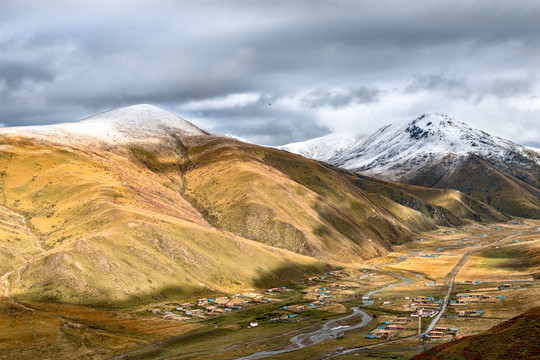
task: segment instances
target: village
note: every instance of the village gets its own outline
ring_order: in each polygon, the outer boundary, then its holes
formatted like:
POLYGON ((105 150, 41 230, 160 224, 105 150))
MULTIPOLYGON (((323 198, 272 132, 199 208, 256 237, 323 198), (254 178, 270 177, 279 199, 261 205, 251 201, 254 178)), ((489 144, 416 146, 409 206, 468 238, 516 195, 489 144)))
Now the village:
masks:
MULTIPOLYGON (((161 316, 164 320, 181 321, 194 321, 214 318, 252 307, 273 305, 272 309, 276 310, 280 315, 266 319, 269 323, 299 321, 307 319, 310 310, 333 312, 340 306, 345 313, 345 308, 339 303, 344 300, 359 297, 362 290, 371 282, 384 278, 384 274, 375 270, 364 269, 354 275, 337 270, 321 275, 307 277, 297 289, 284 286, 269 288, 263 291, 249 290, 245 292, 228 295, 219 295, 197 299, 191 302, 177 303, 170 303, 163 307, 148 309, 154 315, 161 316), (299 292, 302 300, 291 304, 289 299, 299 292)), ((407 330, 416 330, 417 322, 436 316, 442 309, 442 300, 434 296, 417 295, 401 297, 406 302, 400 308, 408 315, 395 316, 376 325, 376 327, 366 335, 366 339, 390 339, 399 338, 407 330)), ((489 282, 489 287, 477 288, 475 292, 465 292, 456 294, 449 302, 445 318, 481 317, 485 315, 482 304, 500 302, 506 298, 502 295, 481 294, 490 291, 516 290, 520 288, 519 284, 489 282)), ((425 335, 426 341, 449 341, 458 336, 458 327, 449 327, 437 326, 425 335)), ((375 308, 383 309, 397 299, 380 299, 375 308)), ((460 284, 464 286, 477 286, 488 282, 467 280, 460 284)), ((247 328, 258 327, 264 325, 258 319, 251 319, 247 328)), ((429 281, 424 286, 429 288, 445 285, 441 282, 429 281)))
MULTIPOLYGON (((268 320, 269 322, 284 321, 298 321, 301 315, 309 310, 317 310, 334 312, 338 309, 346 309, 338 304, 339 300, 356 295, 362 286, 358 283, 351 281, 338 281, 350 277, 350 274, 342 274, 340 270, 334 270, 323 275, 307 277, 302 285, 303 289, 295 289, 284 286, 269 288, 264 291, 249 290, 245 292, 228 295, 218 295, 211 297, 197 299, 191 302, 177 303, 167 303, 164 307, 148 309, 152 314, 160 316, 165 320, 179 321, 202 320, 223 315, 251 307, 273 304, 286 303, 288 305, 275 305, 281 315, 268 320), (290 304, 289 298, 298 292, 302 293, 302 302, 290 304)), ((368 278, 376 278, 375 274, 369 273, 360 277, 361 279, 368 278)), ((248 327, 259 327, 259 322, 253 319, 248 327)))
MULTIPOLYGON (((257 339, 257 350, 264 351, 276 346, 273 338, 283 333, 283 339, 278 342, 285 348, 294 337, 298 353, 308 359, 310 354, 347 351, 354 348, 400 344, 405 348, 422 344, 428 347, 484 331, 534 302, 539 283, 527 273, 508 270, 494 272, 484 267, 489 258, 480 256, 465 257, 473 249, 507 251, 505 247, 529 246, 526 238, 513 238, 513 229, 501 228, 480 227, 464 234, 461 229, 452 229, 444 233, 423 234, 424 241, 409 243, 386 257, 372 260, 355 267, 340 268, 322 273, 307 274, 300 279, 289 282, 274 276, 273 287, 244 290, 229 294, 218 293, 177 303, 162 303, 150 309, 152 317, 205 327, 209 335, 214 332, 225 333, 231 344, 247 339, 257 339), (453 286, 449 287, 449 275, 462 258, 468 260, 454 279, 453 286), (330 324, 323 333, 318 333, 321 324, 330 324)), ((244 354, 241 349, 220 347, 221 354, 244 354)))

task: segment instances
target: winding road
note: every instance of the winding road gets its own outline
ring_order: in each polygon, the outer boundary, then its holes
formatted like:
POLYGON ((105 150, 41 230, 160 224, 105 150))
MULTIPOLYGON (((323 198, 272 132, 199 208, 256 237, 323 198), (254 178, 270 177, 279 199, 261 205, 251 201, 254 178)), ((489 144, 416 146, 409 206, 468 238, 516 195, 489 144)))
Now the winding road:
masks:
MULTIPOLYGON (((335 338, 344 333, 367 325, 373 318, 358 306, 354 306, 351 313, 342 317, 325 321, 319 329, 305 332, 295 335, 290 338, 290 343, 287 347, 276 350, 270 350, 258 352, 242 357, 235 360, 251 360, 262 359, 274 355, 293 352, 300 349, 322 342, 322 341, 335 338), (350 326, 340 326, 339 322, 356 317, 361 317, 361 320, 355 324, 350 326)), ((511 237, 509 236, 497 241, 472 250, 462 256, 460 260, 447 276, 448 279, 446 283, 448 287, 440 312, 433 319, 427 328, 421 335, 421 337, 433 329, 446 311, 454 285, 455 277, 468 260, 472 254, 487 247, 495 245, 511 237)), ((412 279, 381 268, 373 265, 372 268, 380 272, 386 273, 402 281, 389 284, 379 289, 373 290, 363 295, 362 300, 364 306, 372 305, 374 302, 371 298, 374 294, 393 287, 414 284, 412 279)), ((349 349, 331 354, 326 359, 331 359, 339 357, 346 354, 365 351, 381 346, 398 342, 410 339, 418 339, 418 335, 417 335, 349 349)), ((418 255, 418 252, 412 252, 397 259, 394 262, 383 265, 394 265, 404 261, 409 257, 418 255)), ((420 350, 423 348, 423 345, 421 342, 416 349, 420 350)), ((403 348, 402 351, 409 351, 413 348, 403 348)), ((129 354, 125 354, 116 358, 123 358, 129 354)))
POLYGON ((290 341, 294 344, 294 348, 287 348, 279 350, 274 350, 258 352, 244 357, 239 358, 236 360, 248 360, 259 359, 274 355, 295 351, 331 338, 335 338, 341 334, 341 333, 365 326, 372 320, 371 316, 357 307, 352 307, 353 312, 346 316, 326 321, 320 329, 309 332, 299 334, 292 337, 290 341), (362 317, 361 321, 351 326, 339 326, 340 321, 352 318, 359 315, 362 317))
MULTIPOLYGON (((290 341, 294 344, 295 348, 288 348, 277 350, 265 351, 259 352, 243 357, 236 360, 250 360, 261 359, 270 356, 295 351, 331 338, 335 338, 342 333, 365 326, 372 320, 371 316, 356 306, 351 308, 352 313, 343 317, 326 321, 320 329, 313 331, 299 334, 292 337, 290 341), (339 322, 359 315, 362 314, 362 320, 355 325, 347 327, 337 326, 339 322)), ((373 301, 369 299, 375 294, 382 291, 395 286, 409 285, 413 283, 413 280, 407 277, 373 266, 374 269, 388 274, 402 280, 401 282, 392 283, 379 289, 371 291, 362 296, 362 301, 364 306, 373 304, 373 301)), ((409 256, 398 259, 396 263, 403 261, 409 256)))

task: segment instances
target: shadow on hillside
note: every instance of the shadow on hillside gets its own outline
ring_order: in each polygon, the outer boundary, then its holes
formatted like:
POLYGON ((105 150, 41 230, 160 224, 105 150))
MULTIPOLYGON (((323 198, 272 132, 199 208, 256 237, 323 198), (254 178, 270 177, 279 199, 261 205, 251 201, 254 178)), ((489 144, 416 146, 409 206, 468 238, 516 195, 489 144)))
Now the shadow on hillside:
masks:
MULTIPOLYGON (((192 285, 182 284, 183 285, 163 287, 150 292, 135 294, 123 299, 115 299, 115 294, 106 299, 101 299, 89 296, 86 297, 82 296, 70 301, 60 296, 56 297, 55 295, 40 293, 39 291, 25 294, 17 297, 17 300, 30 303, 36 302, 64 304, 108 308, 133 308, 150 304, 170 301, 171 302, 176 302, 210 296, 228 295, 222 292, 205 287, 192 285)), ((253 287, 261 290, 281 286, 291 287, 310 276, 319 276, 333 270, 338 270, 341 268, 324 263, 313 265, 300 265, 292 263, 274 269, 270 271, 262 272, 252 280, 252 286, 246 285, 246 288, 253 287)))
POLYGON ((295 284, 295 282, 305 279, 310 276, 319 276, 333 270, 338 270, 340 269, 325 263, 321 263, 316 265, 307 265, 289 264, 275 269, 271 271, 263 272, 257 278, 253 280, 253 286, 264 289, 268 288, 284 286, 291 286, 295 284))
POLYGON ((41 294, 38 292, 24 294, 16 297, 16 300, 31 303, 36 302, 86 306, 108 308, 130 308, 167 301, 177 301, 183 299, 195 298, 204 296, 208 294, 220 294, 216 291, 212 291, 207 288, 189 285, 180 285, 178 286, 171 286, 163 287, 151 292, 147 292, 138 294, 134 294, 126 298, 120 299, 115 299, 116 296, 111 296, 107 299, 88 296, 81 296, 74 300, 70 301, 61 297, 52 296, 49 294, 41 294))

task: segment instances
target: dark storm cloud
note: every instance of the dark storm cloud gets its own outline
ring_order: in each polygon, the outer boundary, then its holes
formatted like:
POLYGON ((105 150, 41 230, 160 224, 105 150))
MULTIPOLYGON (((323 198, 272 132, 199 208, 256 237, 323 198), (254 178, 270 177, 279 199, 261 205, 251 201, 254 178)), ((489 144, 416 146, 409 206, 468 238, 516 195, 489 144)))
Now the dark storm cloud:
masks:
POLYGON ((299 114, 292 115, 288 113, 280 116, 266 116, 257 118, 240 116, 233 122, 228 121, 229 118, 218 119, 215 129, 218 133, 227 134, 233 134, 250 140, 256 143, 274 145, 283 144, 310 139, 328 134, 328 130, 314 123, 313 119, 299 114))
POLYGON ((330 107, 336 109, 346 107, 352 104, 363 104, 378 101, 381 92, 377 89, 364 86, 359 86, 354 88, 347 88, 335 90, 329 89, 318 89, 310 91, 309 93, 302 97, 301 101, 306 107, 313 108, 330 107))
MULTIPOLYGON (((186 116, 193 115, 217 131, 234 134, 270 144, 309 138, 336 129, 372 131, 384 121, 416 117, 419 112, 435 111, 462 114, 472 113, 480 125, 483 111, 492 109, 491 98, 498 99, 500 117, 524 113, 529 122, 538 119, 539 110, 522 99, 538 95, 538 64, 540 60, 540 3, 535 1, 508 2, 504 1, 359 1, 355 0, 321 1, 152 1, 133 0, 77 2, 20 0, 0 3, 0 122, 12 126, 75 120, 104 110, 136 103, 152 103, 186 116), (238 103, 223 101, 239 94, 259 94, 259 100, 238 103), (195 109, 194 102, 204 107, 195 109)), ((503 130, 502 121, 486 115, 495 132, 503 130)), ((519 131, 528 131, 524 127, 513 134, 515 141, 524 138, 519 131)))
POLYGON ((314 117, 310 114, 300 110, 282 109, 273 105, 281 98, 270 94, 260 94, 258 98, 243 105, 212 109, 203 109, 199 111, 186 112, 181 115, 186 119, 195 118, 202 118, 213 119, 213 130, 218 133, 236 135, 260 144, 274 145, 309 139, 327 134, 329 132, 327 128, 316 123, 314 117))
POLYGON ((0 60, 0 81, 4 81, 6 85, 12 88, 15 88, 20 86, 22 82, 26 81, 35 82, 52 81, 54 77, 54 73, 41 64, 36 63, 32 64, 26 63, 24 61, 0 60))
POLYGON ((410 93, 414 93, 422 91, 439 91, 451 97, 467 98, 471 95, 471 91, 468 86, 465 80, 457 77, 447 77, 441 74, 414 74, 411 83, 406 87, 404 91, 410 93))

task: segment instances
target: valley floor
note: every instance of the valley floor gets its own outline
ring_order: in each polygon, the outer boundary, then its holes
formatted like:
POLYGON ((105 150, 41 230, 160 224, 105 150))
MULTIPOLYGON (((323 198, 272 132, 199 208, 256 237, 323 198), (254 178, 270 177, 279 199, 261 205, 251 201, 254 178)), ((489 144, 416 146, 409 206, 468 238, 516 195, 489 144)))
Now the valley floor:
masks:
POLYGON ((246 289, 246 293, 229 295, 220 299, 206 299, 209 304, 197 304, 197 299, 178 299, 133 309, 112 309, 49 303, 26 303, 10 297, 8 283, 1 284, 3 296, 0 300, 0 359, 110 359, 240 359, 289 359, 294 354, 294 359, 344 359, 381 358, 406 359, 434 345, 464 336, 482 333, 495 325, 540 305, 540 291, 538 251, 540 244, 540 222, 527 220, 523 224, 471 225, 463 229, 446 229, 423 234, 412 242, 395 248, 393 253, 357 266, 327 273, 314 274, 292 286, 270 289, 246 289))

